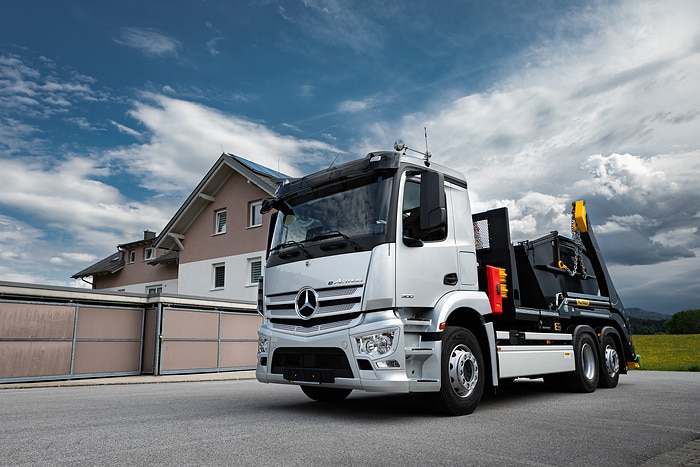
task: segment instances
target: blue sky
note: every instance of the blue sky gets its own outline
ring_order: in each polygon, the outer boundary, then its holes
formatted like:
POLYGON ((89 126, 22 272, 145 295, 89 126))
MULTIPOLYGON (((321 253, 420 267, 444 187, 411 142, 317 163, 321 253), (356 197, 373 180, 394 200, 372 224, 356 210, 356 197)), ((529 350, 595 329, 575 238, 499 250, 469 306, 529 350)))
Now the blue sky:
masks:
POLYGON ((350 0, 122 2, 7 0, 0 9, 0 281, 79 286, 69 276, 115 251, 117 244, 137 240, 145 229, 160 231, 223 150, 296 176, 379 149, 389 149, 399 137, 421 149, 426 126, 433 160, 465 171, 477 211, 505 205, 510 209, 514 239, 534 238, 555 229, 568 232, 570 202, 583 197, 625 305, 670 313, 700 305, 700 1, 643 2, 635 1, 566 2, 554 1, 354 1, 350 0))

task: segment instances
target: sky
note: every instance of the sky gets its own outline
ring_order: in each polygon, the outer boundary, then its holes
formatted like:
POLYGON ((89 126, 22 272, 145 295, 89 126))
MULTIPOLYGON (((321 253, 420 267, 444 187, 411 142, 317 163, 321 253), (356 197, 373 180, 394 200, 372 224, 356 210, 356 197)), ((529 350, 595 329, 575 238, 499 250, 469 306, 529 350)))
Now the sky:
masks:
POLYGON ((465 172, 474 211, 508 206, 514 240, 534 239, 555 229, 569 234, 571 202, 582 198, 624 305, 670 314, 700 305, 700 1, 644 1, 312 0, 71 1, 3 0, 0 9, 0 281, 88 287, 70 276, 116 251, 116 245, 142 239, 144 230, 160 232, 222 152, 232 153, 296 177, 379 150, 390 150, 399 137, 418 150, 426 149, 425 131, 433 161, 465 172))

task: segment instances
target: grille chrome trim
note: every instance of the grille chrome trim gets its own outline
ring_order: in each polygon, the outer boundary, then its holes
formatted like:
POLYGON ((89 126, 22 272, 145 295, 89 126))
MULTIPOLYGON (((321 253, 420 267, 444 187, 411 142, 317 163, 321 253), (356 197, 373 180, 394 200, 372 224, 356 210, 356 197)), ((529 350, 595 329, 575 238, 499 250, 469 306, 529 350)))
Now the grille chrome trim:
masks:
MULTIPOLYGON (((355 313, 360 311, 362 298, 363 287, 353 286, 351 287, 338 287, 316 290, 318 297, 318 307, 312 316, 319 317, 338 315, 348 313, 355 313)), ((295 300, 298 294, 296 293, 287 293, 265 297, 268 316, 273 319, 296 319, 299 317, 295 308, 295 300)))

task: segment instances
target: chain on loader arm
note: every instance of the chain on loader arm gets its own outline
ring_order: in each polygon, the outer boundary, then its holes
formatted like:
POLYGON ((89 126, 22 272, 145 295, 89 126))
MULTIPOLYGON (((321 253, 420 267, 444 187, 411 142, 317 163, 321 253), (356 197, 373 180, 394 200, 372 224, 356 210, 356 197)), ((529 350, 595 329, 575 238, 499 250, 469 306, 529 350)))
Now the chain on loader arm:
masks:
POLYGON ((584 202, 579 201, 575 203, 571 215, 571 230, 572 238, 575 244, 575 251, 574 264, 572 269, 567 269, 570 275, 573 276, 577 273, 579 265, 581 266, 583 275, 586 275, 585 269, 582 262, 581 256, 583 248, 583 242, 581 238, 581 231, 587 231, 587 227, 585 222, 585 205, 583 205, 578 209, 583 209, 583 213, 579 212, 577 217, 577 204, 584 202), (580 221, 582 223, 583 227, 578 226, 580 221), (583 217, 581 221, 580 219, 581 213, 583 217))

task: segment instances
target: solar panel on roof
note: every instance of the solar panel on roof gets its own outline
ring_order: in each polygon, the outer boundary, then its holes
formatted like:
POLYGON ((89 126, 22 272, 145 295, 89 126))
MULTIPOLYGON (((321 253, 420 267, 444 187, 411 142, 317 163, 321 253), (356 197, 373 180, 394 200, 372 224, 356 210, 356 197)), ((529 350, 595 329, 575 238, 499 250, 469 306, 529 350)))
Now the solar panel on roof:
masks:
POLYGON ((266 175, 273 178, 289 178, 289 176, 280 172, 274 170, 257 163, 248 160, 242 157, 233 154, 233 157, 243 163, 247 166, 252 170, 261 174, 266 175))

